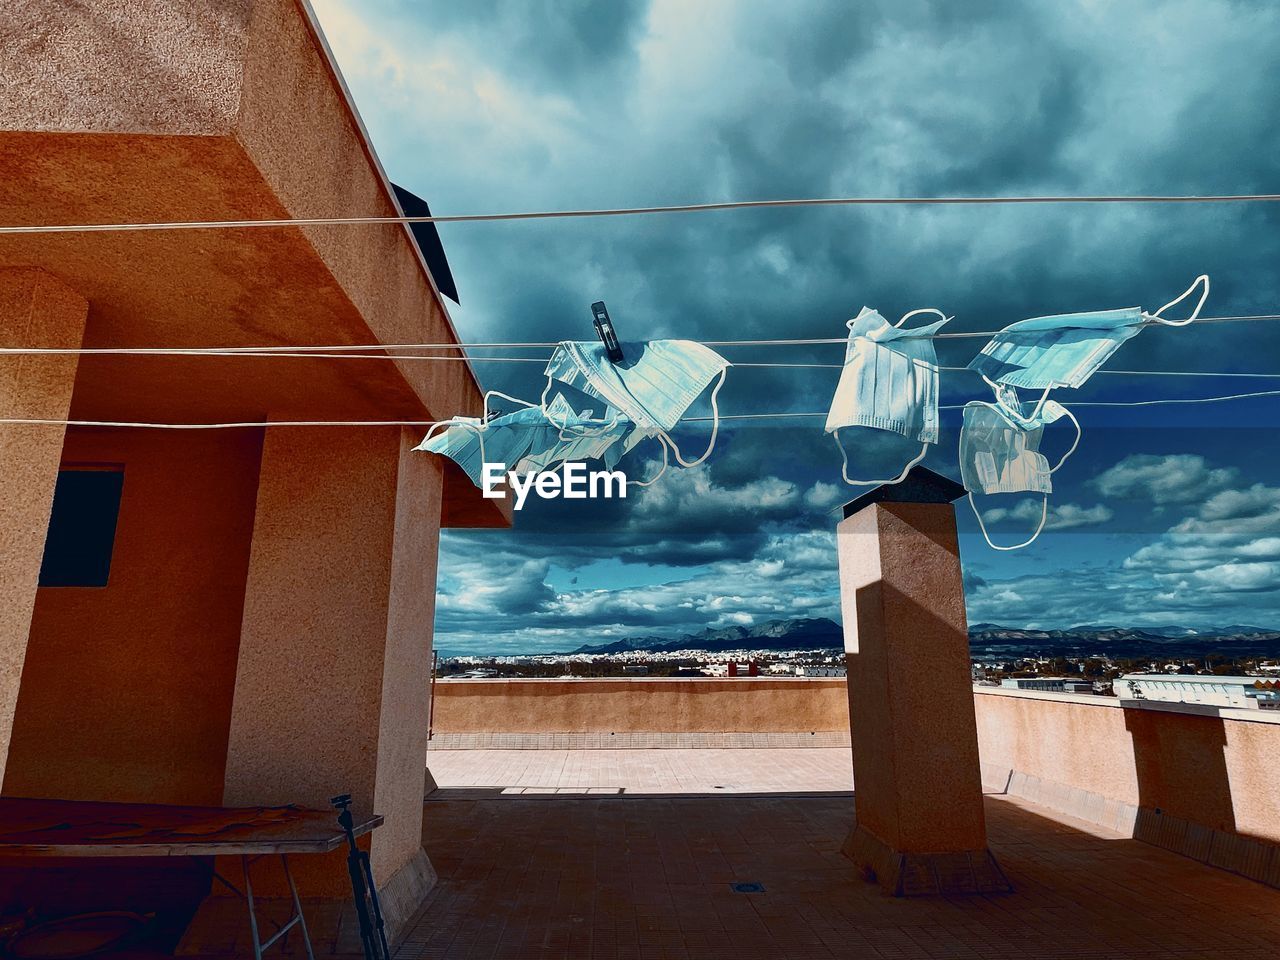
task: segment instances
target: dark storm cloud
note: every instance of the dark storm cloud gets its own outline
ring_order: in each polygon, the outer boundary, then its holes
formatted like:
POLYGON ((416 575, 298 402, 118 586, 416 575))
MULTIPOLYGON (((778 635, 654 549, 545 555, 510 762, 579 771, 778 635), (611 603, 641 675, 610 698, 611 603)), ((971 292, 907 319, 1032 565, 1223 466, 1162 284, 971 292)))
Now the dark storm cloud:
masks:
POLYGON ((649 3, 630 0, 470 0, 464 3, 446 2, 423 4, 423 12, 432 27, 462 33, 478 46, 490 48, 492 57, 504 71, 559 90, 572 89, 579 83, 590 83, 632 58, 634 40, 649 3))
POLYGON ((750 560, 713 560, 669 580, 637 586, 584 588, 573 585, 537 608, 513 617, 505 605, 504 590, 529 573, 530 562, 519 539, 492 540, 484 545, 478 538, 447 535, 441 546, 452 558, 450 579, 442 590, 436 628, 450 649, 480 641, 487 652, 527 652, 539 649, 567 650, 587 640, 640 635, 675 637, 711 626, 715 627, 796 616, 839 617, 835 578, 826 575, 832 564, 834 544, 830 533, 816 532, 793 536, 768 538, 750 560))
MULTIPOLYGON (((1267 3, 1157 2, 1120 5, 926 2, 745 4, 715 2, 400 4, 320 0, 319 12, 388 171, 443 213, 645 204, 791 196, 1266 192, 1275 189, 1280 142, 1279 8, 1267 3)), ((1280 205, 1240 204, 1131 207, 838 208, 524 223, 444 225, 441 231, 465 305, 454 317, 466 340, 553 340, 592 337, 588 304, 605 298, 624 338, 836 337, 864 303, 893 319, 914 307, 936 306, 956 315, 951 330, 989 330, 1029 316, 1134 305, 1155 309, 1204 271, 1214 278, 1209 314, 1272 313, 1280 304, 1280 205)), ((803 500, 817 483, 840 485, 831 502, 858 495, 839 481, 839 455, 817 419, 789 427, 730 431, 708 466, 706 493, 673 476, 668 493, 570 511, 564 503, 529 510, 511 536, 514 564, 553 556, 570 567, 606 557, 687 567, 733 562, 736 577, 758 577, 747 566, 775 541, 830 527, 831 517, 803 500), (733 492, 774 481, 795 487, 790 501, 734 508, 733 492)), ((1134 506, 1133 445, 1091 413, 1083 449, 1055 481, 1058 531, 1106 530, 1126 523, 1162 543, 1172 505, 1134 506), (1109 486, 1085 484, 1115 465, 1109 486)), ((1120 368, 1258 370, 1280 352, 1280 323, 1144 331, 1112 363, 1120 368)), ((727 413, 825 410, 835 371, 731 369, 720 407, 727 413)), ((1107 400, 1232 391, 1231 383, 1095 378, 1081 394, 1107 400)), ((988 619, 1032 606, 1041 596, 1030 582, 1005 591, 986 565, 974 601, 988 619)), ((484 385, 537 398, 539 366, 481 364, 484 385)), ((575 622, 560 601, 536 591, 508 598, 514 621, 535 617, 575 622)), ((838 360, 840 351, 736 347, 723 351, 731 360, 838 360)), ((1270 559, 1213 574, 1215 586, 1260 583, 1270 559)), ((941 361, 964 364, 980 344, 944 340, 941 361)), ((948 374, 944 394, 977 397, 980 383, 948 374)), ((669 606, 693 629, 706 623, 705 605, 669 606)), ((954 436, 927 462, 955 474, 954 436)), ((441 561, 447 577, 465 540, 452 537, 441 561)), ((740 611, 762 616, 772 603, 743 600, 740 611)), ((1106 576, 1091 568, 1078 587, 1088 592, 1106 576)), ((1150 455, 1200 454, 1175 444, 1150 455)), ((1231 471, 1239 464, 1219 458, 1207 470, 1231 471)), ((1147 596, 1131 578, 1135 610, 1147 596)), ((1180 407, 1165 422, 1197 415, 1180 407)), ((1048 603, 1054 578, 1040 580, 1048 603)))

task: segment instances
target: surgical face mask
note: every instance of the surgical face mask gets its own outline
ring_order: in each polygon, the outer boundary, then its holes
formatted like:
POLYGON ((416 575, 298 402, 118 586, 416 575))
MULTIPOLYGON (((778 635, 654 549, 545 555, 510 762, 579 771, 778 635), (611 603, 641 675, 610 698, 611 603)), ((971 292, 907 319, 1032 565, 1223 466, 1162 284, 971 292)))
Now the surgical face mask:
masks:
MULTIPOLYGON (((608 419, 595 418, 587 411, 575 413, 564 397, 556 396, 548 407, 556 421, 552 423, 541 408, 534 406, 498 417, 470 418, 460 417, 434 425, 416 449, 445 455, 457 463, 477 487, 482 487, 483 463, 501 463, 507 468, 521 470, 545 470, 565 461, 601 458, 630 431, 633 425, 614 411, 608 419)), ((492 394, 486 394, 486 410, 492 394)))
POLYGON ((842 477, 852 485, 868 485, 899 482, 925 455, 929 444, 938 442, 938 408, 939 374, 932 337, 950 319, 933 307, 909 312, 893 326, 876 311, 864 307, 856 319, 848 321, 849 335, 844 366, 830 408, 824 430, 833 434, 843 456, 842 477), (866 430, 892 432, 911 442, 907 461, 897 478, 856 480, 849 477, 846 443, 866 430), (937 314, 942 319, 924 326, 904 329, 903 324, 908 318, 921 313, 937 314))
POLYGON ((997 388, 997 403, 975 401, 965 405, 959 447, 959 459, 962 479, 983 536, 994 550, 1012 550, 1027 546, 1039 536, 1047 518, 1047 500, 1052 491, 1051 475, 1062 466, 1075 450, 1081 438, 1081 427, 1073 414, 1055 401, 1042 399, 1035 406, 1020 403, 1013 388, 997 388), (1028 540, 1017 545, 999 546, 991 541, 973 497, 974 490, 988 495, 997 494, 1040 493, 1043 498, 1041 516, 1036 530, 1028 540), (1076 437, 1069 449, 1053 467, 1039 450, 1045 426, 1067 417, 1076 428, 1076 437))
POLYGON ((543 409, 548 411, 547 394, 557 382, 604 401, 646 433, 657 437, 681 465, 688 467, 702 463, 713 449, 718 429, 717 397, 729 365, 724 358, 701 344, 683 339, 621 343, 624 360, 616 364, 610 362, 602 342, 561 342, 554 352, 545 370, 548 386, 543 395, 543 409), (711 397, 713 423, 710 442, 705 452, 695 460, 686 461, 669 435, 691 404, 714 382, 711 397))
MULTIPOLYGON (((544 433, 537 435, 528 452, 517 464, 516 470, 546 470, 560 463, 604 458, 608 450, 616 445, 631 429, 631 422, 613 410, 607 409, 603 418, 593 417, 590 411, 575 412, 563 396, 557 395, 547 406, 546 420, 550 422, 550 427, 544 426, 544 433)), ((537 413, 541 412, 537 407, 528 412, 537 413)))
POLYGON ((458 464, 477 487, 482 487, 482 471, 484 462, 510 464, 515 463, 528 452, 538 431, 548 431, 545 419, 535 407, 492 419, 457 417, 433 426, 415 450, 437 453, 448 457, 458 464))
POLYGON ((1081 386, 1124 343, 1150 323, 1178 326, 1194 322, 1208 295, 1209 279, 1202 275, 1180 296, 1150 315, 1136 307, 1114 310, 1034 318, 1013 324, 996 334, 968 366, 988 380, 1014 387, 1037 389, 1081 386), (1181 321, 1166 320, 1160 315, 1187 297, 1201 284, 1204 290, 1191 316, 1181 321))

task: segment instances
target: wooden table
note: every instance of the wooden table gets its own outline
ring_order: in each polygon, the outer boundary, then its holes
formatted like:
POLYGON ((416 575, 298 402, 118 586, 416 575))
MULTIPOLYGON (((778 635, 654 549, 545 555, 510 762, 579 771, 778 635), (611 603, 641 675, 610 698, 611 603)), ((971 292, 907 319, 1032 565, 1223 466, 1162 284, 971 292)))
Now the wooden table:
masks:
MULTIPOLYGON (((297 892, 288 864, 289 854, 327 853, 343 846, 346 837, 333 812, 288 806, 236 808, 184 806, 0 797, 0 856, 17 858, 90 857, 240 856, 246 891, 242 892, 214 871, 217 879, 246 901, 256 960, 296 924, 300 928, 308 957, 315 960, 297 892), (293 902, 294 915, 266 940, 260 940, 249 867, 257 858, 279 855, 293 902)), ((383 816, 357 817, 353 832, 358 837, 383 824, 383 816)))

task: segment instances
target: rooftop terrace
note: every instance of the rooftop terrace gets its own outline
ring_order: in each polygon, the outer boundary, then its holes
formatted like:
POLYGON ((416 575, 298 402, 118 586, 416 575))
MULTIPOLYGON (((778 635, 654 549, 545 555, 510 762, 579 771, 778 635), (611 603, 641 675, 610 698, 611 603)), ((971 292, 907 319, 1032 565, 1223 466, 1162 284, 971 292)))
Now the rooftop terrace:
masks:
POLYGON ((1069 818, 1019 798, 989 793, 985 800, 991 847, 1014 886, 1013 894, 897 900, 864 881, 839 848, 855 816, 848 748, 708 750, 434 750, 429 757, 438 788, 425 803, 424 844, 440 877, 397 954, 400 958, 537 957, 610 958, 920 958, 1211 957, 1269 955, 1280 936, 1280 892, 1091 823, 1069 818), (760 883, 762 893, 735 893, 734 883, 760 883))

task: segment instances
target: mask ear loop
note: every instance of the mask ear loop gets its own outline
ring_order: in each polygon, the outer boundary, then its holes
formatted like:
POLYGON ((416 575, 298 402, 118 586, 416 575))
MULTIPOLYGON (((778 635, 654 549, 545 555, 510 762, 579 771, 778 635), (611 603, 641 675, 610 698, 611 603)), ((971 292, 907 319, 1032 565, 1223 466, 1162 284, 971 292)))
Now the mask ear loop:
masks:
POLYGON ((1064 415, 1068 417, 1076 428, 1076 437, 1069 449, 1064 453, 1056 465, 1049 469, 1049 473, 1052 474, 1062 467, 1070 456, 1075 452, 1082 438, 1082 428, 1077 418, 1066 407, 1062 407, 1064 415))
POLYGON ((905 479, 911 468, 922 461, 927 452, 929 444, 927 441, 922 443, 920 453, 908 462, 898 476, 892 479, 855 480, 848 477, 848 461, 847 454, 839 435, 840 427, 833 431, 837 445, 842 453, 842 475, 846 483, 850 485, 861 486, 892 484, 898 483, 905 479))
MULTIPOLYGON (((598 428, 570 428, 567 421, 557 422, 550 412, 547 405, 547 398, 554 382, 552 378, 548 377, 546 386, 541 394, 539 407, 544 416, 558 431, 558 438, 563 441, 573 439, 603 436, 616 426, 620 414, 616 409, 612 419, 598 428)), ((534 404, 526 404, 532 408, 534 404)))
POLYGON ((1019 544, 1004 546, 995 544, 990 537, 974 500, 971 490, 967 496, 983 537, 991 548, 998 551, 1011 551, 1023 548, 1034 542, 1043 530, 1047 517, 1047 510, 1048 494, 1043 495, 1042 510, 1041 516, 1035 531, 1030 538, 1019 544))
MULTIPOLYGON (((949 322, 954 316, 950 317, 946 316, 944 312, 936 308, 921 308, 911 311, 903 315, 897 323, 893 324, 894 328, 901 328, 903 324, 909 318, 919 314, 932 313, 949 322)), ((853 320, 846 324, 851 327, 853 320)))
POLYGON ((498 397, 518 404, 529 409, 535 405, 518 397, 511 396, 496 390, 490 390, 485 393, 483 399, 484 404, 482 422, 486 427, 491 417, 489 410, 490 397, 498 397))
POLYGON ((1049 394, 1053 387, 1047 387, 1042 394, 1029 417, 1026 418, 1028 422, 1037 421, 1043 408, 1049 397, 1049 394))
POLYGON ((691 461, 685 461, 682 457, 678 447, 666 432, 661 432, 657 434, 670 446, 672 455, 680 465, 687 468, 697 466, 705 461, 714 448, 718 434, 719 416, 717 401, 717 396, 725 381, 728 367, 720 372, 719 378, 711 393, 710 398, 713 425, 708 446, 704 452, 698 459, 691 461))
MULTIPOLYGON (((1023 548, 1029 545, 1037 539, 1043 530, 1047 519, 1048 494, 1044 494, 1042 500, 1042 511, 1040 520, 1035 531, 1029 539, 1020 544, 1009 546, 996 545, 990 538, 970 490, 968 499, 983 536, 990 548, 1001 551, 1009 551, 1023 548)), ((1068 408, 1062 406, 1063 414, 1069 418, 1076 429, 1076 437, 1069 449, 1064 453, 1056 465, 1049 469, 1051 475, 1062 467, 1070 456, 1075 452, 1082 438, 1082 428, 1077 418, 1068 408)))
POLYGON ((663 456, 662 467, 655 475, 647 480, 642 481, 638 480, 628 480, 628 485, 632 485, 640 487, 647 487, 651 485, 661 478, 668 468, 669 464, 668 448, 661 436, 658 437, 663 456))
POLYGON ((980 374, 982 380, 993 390, 994 402, 978 401, 1003 417, 1009 422, 1025 427, 1029 427, 1032 421, 1022 415, 1021 411, 1010 406, 1005 401, 1005 397, 1012 393, 1016 402, 1016 392, 1011 388, 1001 389, 1001 385, 993 381, 986 374, 980 374))
POLYGON ((1188 325, 1197 319, 1209 295, 1210 281, 1208 275, 1200 275, 1187 290, 1175 299, 1167 303, 1152 314, 1143 314, 1149 320, 1163 325, 1176 327, 1188 325), (1187 298, 1199 285, 1203 285, 1203 291, 1194 309, 1189 317, 1179 321, 1167 320, 1161 316, 1165 311, 1187 298))

